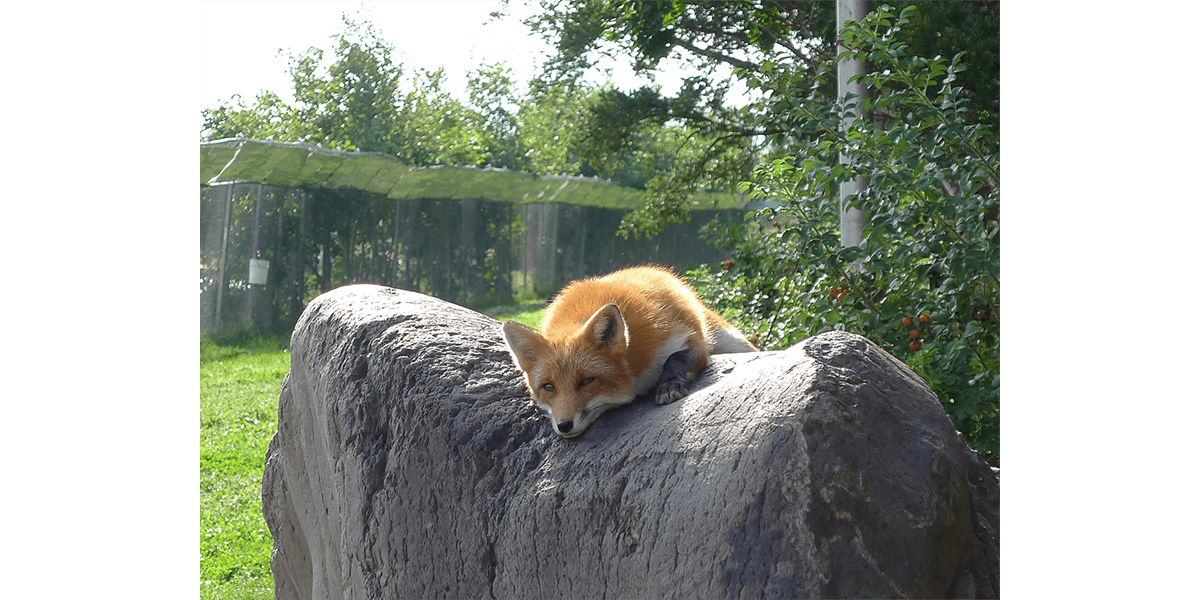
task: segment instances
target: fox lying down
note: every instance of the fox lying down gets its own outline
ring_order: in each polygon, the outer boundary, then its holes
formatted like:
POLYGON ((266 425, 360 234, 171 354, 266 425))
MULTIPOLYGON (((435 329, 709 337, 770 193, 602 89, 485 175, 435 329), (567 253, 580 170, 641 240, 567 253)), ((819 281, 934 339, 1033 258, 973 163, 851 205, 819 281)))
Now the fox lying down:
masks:
POLYGON ((668 404, 688 394, 688 385, 707 364, 709 354, 756 351, 739 331, 703 304, 691 287, 667 269, 651 266, 623 269, 603 277, 578 280, 565 287, 548 306, 540 331, 510 320, 502 326, 508 347, 525 378, 534 400, 550 417, 555 431, 563 437, 577 437, 604 412, 652 391, 657 404, 668 404))

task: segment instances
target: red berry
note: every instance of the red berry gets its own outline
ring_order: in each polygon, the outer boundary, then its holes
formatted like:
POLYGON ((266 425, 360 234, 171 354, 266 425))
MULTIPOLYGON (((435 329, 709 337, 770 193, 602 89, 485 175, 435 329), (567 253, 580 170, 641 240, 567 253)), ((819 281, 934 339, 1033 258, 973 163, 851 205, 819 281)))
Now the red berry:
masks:
POLYGON ((903 327, 907 328, 912 327, 913 323, 913 320, 909 317, 904 317, 901 322, 903 327))
POLYGON ((923 325, 928 325, 931 321, 930 317, 927 315, 921 315, 918 319, 919 323, 923 325))
POLYGON ((921 349, 922 345, 920 341, 913 340, 909 345, 909 347, 912 351, 916 351, 921 349))
POLYGON ((911 338, 915 339, 919 337, 920 336, 920 332, 918 330, 914 329, 912 330, 911 330, 909 334, 911 338))

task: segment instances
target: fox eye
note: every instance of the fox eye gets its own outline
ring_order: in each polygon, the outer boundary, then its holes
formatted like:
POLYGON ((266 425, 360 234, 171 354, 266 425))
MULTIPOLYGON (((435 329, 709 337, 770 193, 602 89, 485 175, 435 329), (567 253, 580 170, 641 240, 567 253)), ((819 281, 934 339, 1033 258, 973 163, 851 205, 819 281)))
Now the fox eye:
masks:
POLYGON ((577 388, 581 388, 586 386, 593 382, 597 378, 593 377, 588 377, 581 380, 577 386, 577 388))
POLYGON ((548 382, 541 386, 541 389, 549 393, 555 393, 555 388, 553 384, 548 382))

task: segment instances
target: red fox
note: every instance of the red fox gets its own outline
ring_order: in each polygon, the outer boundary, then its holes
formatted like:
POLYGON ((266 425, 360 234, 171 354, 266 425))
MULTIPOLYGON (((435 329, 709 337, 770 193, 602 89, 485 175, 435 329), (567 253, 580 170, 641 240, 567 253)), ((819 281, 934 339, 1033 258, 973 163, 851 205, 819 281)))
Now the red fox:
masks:
POLYGON ((542 321, 542 331, 508 320, 502 328, 510 352, 526 376, 527 385, 536 403, 550 416, 555 432, 564 437, 577 437, 606 410, 633 402, 635 398, 653 390, 657 404, 670 403, 688 394, 688 385, 707 364, 709 354, 757 351, 740 332, 719 315, 706 307, 688 284, 666 269, 652 265, 623 269, 603 277, 578 280, 567 285, 549 305, 542 321))

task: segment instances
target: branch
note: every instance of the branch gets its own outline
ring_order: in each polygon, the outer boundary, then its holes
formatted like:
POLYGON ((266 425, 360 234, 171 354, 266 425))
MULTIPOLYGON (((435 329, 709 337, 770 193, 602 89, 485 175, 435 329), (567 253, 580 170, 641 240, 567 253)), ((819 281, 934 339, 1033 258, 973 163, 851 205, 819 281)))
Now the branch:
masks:
POLYGON ((708 49, 699 47, 689 41, 681 39, 674 40, 679 46, 684 48, 695 54, 699 55, 740 68, 753 71, 757 71, 760 67, 757 64, 730 56, 708 49))

